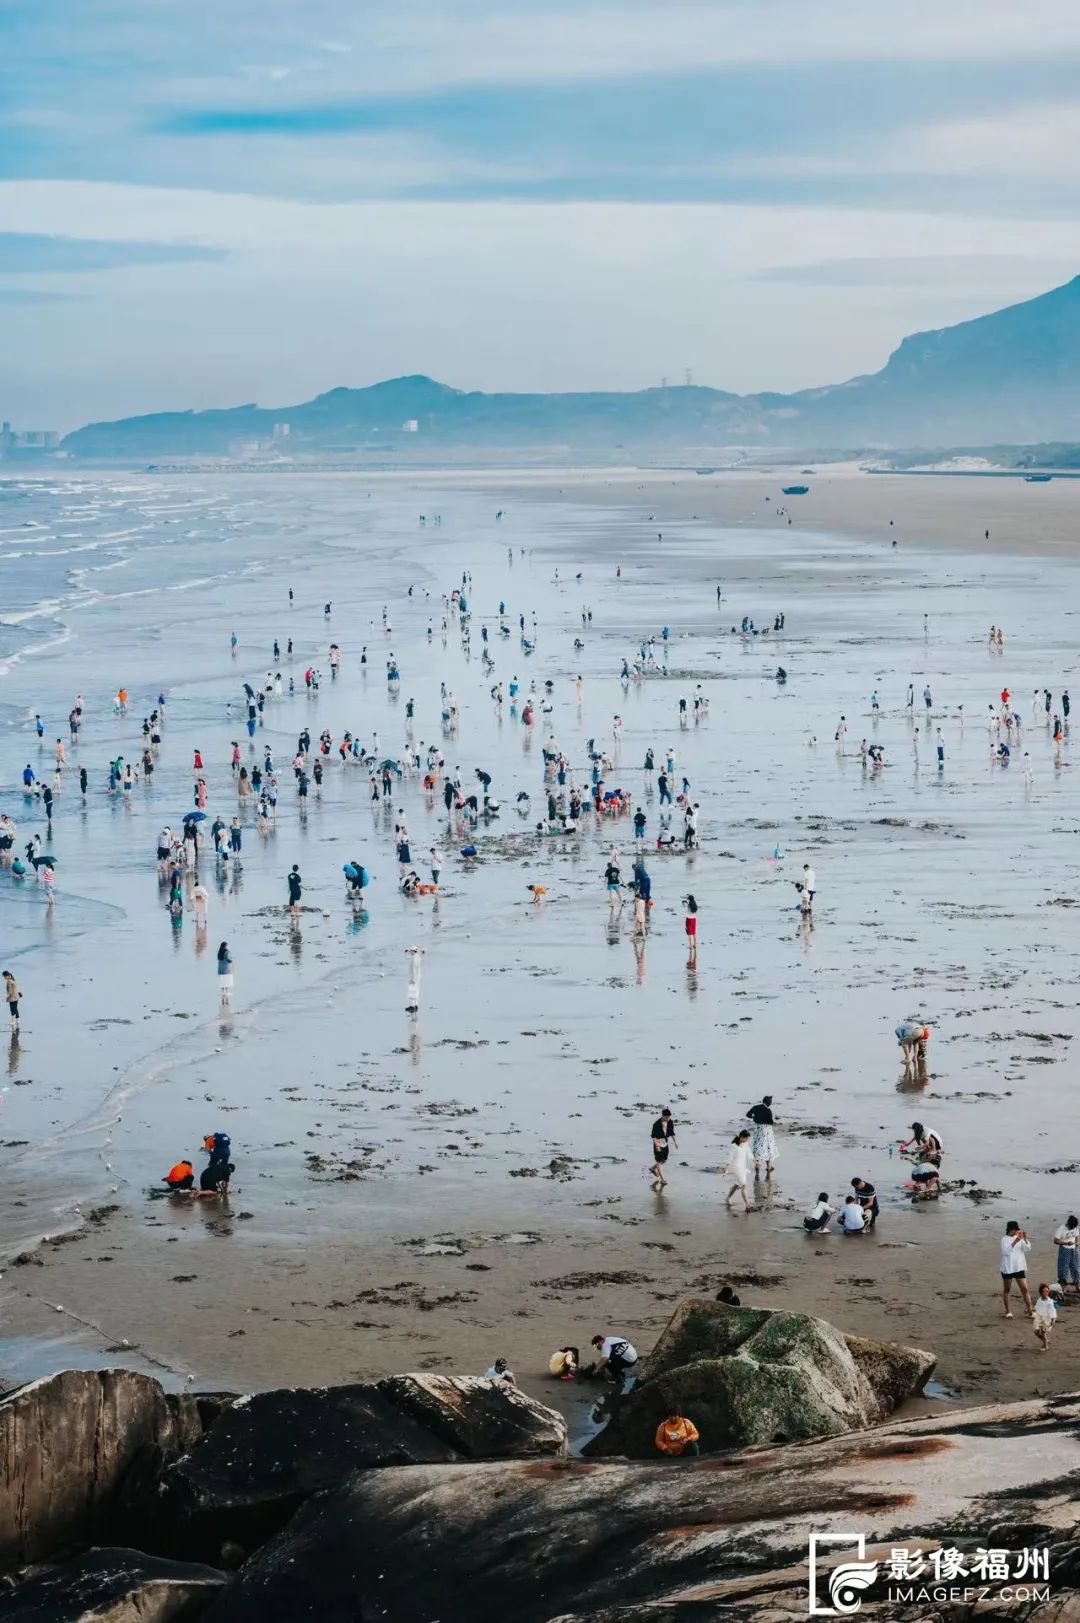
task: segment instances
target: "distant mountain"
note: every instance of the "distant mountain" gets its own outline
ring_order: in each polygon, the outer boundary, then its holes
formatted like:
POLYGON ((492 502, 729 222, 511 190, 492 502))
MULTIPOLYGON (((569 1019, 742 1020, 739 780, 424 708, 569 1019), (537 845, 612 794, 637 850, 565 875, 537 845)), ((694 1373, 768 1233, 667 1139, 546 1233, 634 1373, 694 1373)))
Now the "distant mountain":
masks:
POLYGON ((635 393, 491 394, 459 391, 424 376, 401 377, 361 389, 337 388, 306 403, 267 410, 251 404, 225 410, 157 414, 86 426, 65 438, 63 449, 85 458, 151 459, 236 454, 276 440, 282 451, 313 454, 470 449, 565 451, 568 455, 633 449, 746 445, 801 450, 1080 440, 1080 282, 1079 278, 1042 296, 956 326, 906 337, 880 372, 818 389, 742 396, 705 387, 654 388, 635 393))

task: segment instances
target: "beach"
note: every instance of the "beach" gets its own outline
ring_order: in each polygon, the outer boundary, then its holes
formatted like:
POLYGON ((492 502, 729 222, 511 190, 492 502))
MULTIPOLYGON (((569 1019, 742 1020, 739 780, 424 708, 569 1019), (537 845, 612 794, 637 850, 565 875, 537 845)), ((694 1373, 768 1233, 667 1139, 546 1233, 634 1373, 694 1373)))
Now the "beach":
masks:
POLYGON ((1020 1396, 1069 1387, 1070 1309, 1044 1358, 1023 1319, 1001 1319, 997 1245, 1008 1217, 1033 1234, 1032 1278, 1054 1278, 1053 1232, 1077 1203, 1079 1105, 1067 1084, 1076 1032, 1078 862, 1069 748, 1033 717, 1033 693, 1075 680, 1077 484, 859 474, 840 469, 805 477, 807 496, 783 497, 786 473, 176 474, 88 472, 0 482, 0 805, 27 839, 45 819, 20 786, 24 762, 41 773, 78 691, 86 714, 74 763, 90 771, 86 805, 68 771, 52 819, 58 898, 0 871, 4 953, 24 992, 23 1028, 8 1054, 0 1144, 0 1377, 10 1382, 67 1364, 132 1363, 174 1383, 226 1389, 345 1381, 410 1368, 477 1374, 503 1354, 526 1389, 579 1415, 581 1393, 546 1378, 550 1351, 615 1329, 646 1350, 681 1297, 733 1282, 746 1303, 818 1313, 849 1331, 930 1346, 940 1358, 934 1402, 1020 1396), (204 754, 211 816, 238 808, 228 752, 235 737, 249 763, 270 743, 281 775, 276 829, 264 839, 246 822, 242 871, 221 884, 204 856, 210 927, 170 919, 154 856, 158 830, 192 806, 192 751, 204 754), (476 829, 477 859, 415 776, 373 807, 366 772, 332 756, 301 820, 289 768, 299 730, 355 733, 395 759, 405 751, 410 697, 416 748, 434 743, 475 789, 477 767, 489 771, 500 814, 476 829), (542 744, 551 735, 586 785, 590 737, 618 757, 608 778, 645 809, 654 904, 644 953, 634 952, 629 905, 612 921, 602 876, 612 842, 630 870, 631 819, 585 819, 576 835, 543 835, 542 744), (752 1215, 724 1210, 722 1169, 746 1110, 768 1093, 775 1098, 779 1162, 752 1215), (646 748, 672 750, 702 812, 700 849, 654 854, 659 812, 642 772, 646 748), (230 1133, 237 1170, 228 1203, 158 1199, 167 1168, 217 1129, 230 1133), (877 1185, 883 1214, 872 1236, 806 1238, 800 1220, 821 1189, 840 1197, 856 1173, 877 1185), (953 1193, 913 1206, 895 1147, 918 1119, 942 1134, 953 1193), (163 692, 166 721, 153 786, 109 796, 108 760, 141 754, 140 723, 163 692), (391 831, 403 808, 418 870, 436 842, 448 858, 438 896, 402 897, 391 831), (893 1027, 917 1013, 932 1027, 927 1081, 903 1077, 893 1027), (1009 766, 992 760, 986 716, 1006 684, 1024 722, 1009 766), (649 1187, 649 1126, 665 1104, 679 1123, 666 1194, 649 1187), (249 754, 242 688, 280 669, 298 691, 270 698, 249 754), (514 678, 552 706, 530 729, 489 691, 514 678), (620 682, 622 662, 667 625, 668 642, 640 682, 620 682), (233 1006, 219 1011, 213 959, 224 938, 236 961, 233 1006), (470 573, 471 648, 442 601, 470 573), (421 1008, 406 1015, 406 949, 424 948, 421 1008), (363 911, 347 902, 342 864, 357 859, 372 875, 363 911), (807 860, 818 876, 812 927, 800 916, 794 883, 807 860), (698 964, 688 968, 682 897, 700 903, 698 964), (709 714, 681 728, 677 701, 701 684, 709 714), (295 861, 303 872, 302 912, 290 921, 284 876, 295 861), (461 723, 443 735, 439 681, 455 693, 461 723), (535 653, 520 647, 517 615, 536 616, 535 653), (886 747, 880 772, 859 760, 863 737, 886 747), (481 668, 481 625, 488 628, 495 669, 481 668), (314 662, 325 677, 308 697, 302 672, 314 662), (399 693, 385 681, 390 651, 402 670, 399 693), (498 637, 500 599, 514 635, 498 637))

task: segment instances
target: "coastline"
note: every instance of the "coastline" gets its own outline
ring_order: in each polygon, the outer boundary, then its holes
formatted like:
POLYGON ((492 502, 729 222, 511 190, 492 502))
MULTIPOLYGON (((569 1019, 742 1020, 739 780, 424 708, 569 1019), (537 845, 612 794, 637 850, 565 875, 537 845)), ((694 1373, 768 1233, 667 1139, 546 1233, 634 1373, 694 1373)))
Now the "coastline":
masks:
MULTIPOLYGON (((995 1200, 889 1213, 874 1242, 806 1242, 798 1218, 808 1185, 834 1181, 835 1149, 810 1137, 787 1137, 772 1207, 762 1218, 729 1217, 720 1207, 718 1170, 729 1120, 769 1084, 784 1094, 788 1121, 829 1128, 846 1161, 877 1153, 882 1130, 921 1105, 896 1096, 891 1056, 857 1041, 841 1058, 863 1100, 826 1099, 834 1056, 819 1037, 788 1044, 738 1024, 774 951, 773 911, 763 934, 733 912, 717 925, 712 957, 669 1028, 665 998, 684 981, 674 885, 668 879, 648 971, 659 1001, 641 1009, 622 941, 606 974, 588 946, 597 921, 595 841, 577 858, 536 849, 522 832, 479 875, 450 881, 438 924, 451 946, 419 1053, 409 1050, 394 983, 379 987, 380 965, 411 927, 407 912, 391 938, 355 936, 345 959, 338 903, 328 882, 307 939, 334 941, 332 962, 311 962, 284 996, 276 968, 291 956, 277 913, 265 918, 265 994, 251 996, 219 1044, 189 1030, 166 1079, 126 1103, 120 1212, 3 1276, 7 1337, 22 1350, 3 1374, 36 1368, 34 1345, 55 1361, 56 1328, 73 1314, 73 1348, 100 1362, 124 1342, 182 1382, 241 1387, 349 1380, 414 1366, 466 1373, 505 1353, 526 1389, 549 1403, 563 1396, 541 1372, 551 1346, 617 1325, 646 1349, 680 1297, 734 1280, 747 1303, 816 1312, 854 1332, 932 1346, 948 1393, 969 1402, 1068 1386, 1068 1325, 1045 1358, 1033 1359, 1022 1329, 1002 1343, 991 1267, 1001 1213, 1017 1209, 1046 1242, 1036 1191, 1049 1192, 1037 1166, 995 1200), (245 1111, 245 1161, 227 1222, 214 1231, 203 1212, 173 1214, 141 1197, 164 1141, 189 1130, 191 1100, 245 1111), (670 1197, 650 1198, 635 1161, 656 1086, 638 1057, 664 1054, 664 1089, 689 1128, 685 1166, 676 1161, 670 1197), (567 892, 544 922, 517 896, 507 917, 500 862, 534 871, 539 860, 567 892), (525 994, 494 1008, 482 988, 509 947, 525 994), (341 1027, 349 1005, 342 965, 364 986, 362 1044, 341 1027), (296 1173, 297 1145, 314 1132, 327 1172, 296 1173), (718 1029, 731 1041, 731 1074, 711 1075, 718 1029), (540 1111, 518 1091, 522 1074, 540 1085, 540 1111), (468 945, 476 931, 491 934, 491 951, 468 945), (275 1043, 287 1061, 284 1076, 272 1069, 275 1043), (278 1136, 299 1105, 306 1120, 278 1136), (232 1097, 238 1074, 256 1085, 232 1097)), ((474 516, 493 490, 528 507, 534 593, 548 593, 548 564, 587 558, 603 620, 590 684, 611 681, 612 662, 654 610, 656 582, 665 580, 687 640, 680 668, 691 670, 730 647, 693 605, 702 581, 716 578, 716 531, 725 532, 723 575, 744 594, 782 594, 810 667, 830 652, 820 615, 838 571, 854 592, 905 592, 906 551, 983 550, 968 534, 982 519, 968 496, 930 514, 921 498, 897 507, 900 557, 882 557, 892 502, 882 502, 870 534, 863 484, 814 480, 788 536, 765 507, 773 475, 675 481, 466 481, 474 516), (625 561, 628 602, 608 602, 614 560, 625 561), (769 531, 771 554, 745 548, 739 532, 769 531), (674 527, 659 557, 651 515, 674 527)), ((855 805, 828 757, 811 770, 792 755, 785 781, 826 811, 835 906, 855 910, 828 947, 818 996, 828 1021, 843 1018, 865 928, 865 877, 898 837, 945 897, 951 847, 915 829, 866 845, 882 808, 855 805), (842 853, 871 864, 842 896, 842 853)), ((763 822, 789 847, 798 836, 782 773, 743 785, 715 821, 698 871, 719 898, 735 880, 753 908, 774 909, 763 822)), ((1067 549, 1064 525, 1010 550, 1026 507, 1017 491, 993 509, 990 554, 1002 566, 1067 549)), ((870 984, 889 970, 879 961, 855 996, 865 1014, 916 995, 893 953, 894 988, 870 984)), ((725 684, 742 673, 720 666, 712 726, 720 767, 745 747, 738 730, 723 743, 725 684)), ((934 1115, 983 1108, 944 1047, 941 1068, 973 1104, 933 1102, 934 1115)), ((960 976, 920 995, 959 1008, 972 999, 960 976)), ((991 997, 968 1068, 984 1068, 996 1012, 991 997)), ((949 815, 969 840, 1000 838, 960 808, 949 815)), ((142 893, 148 816, 128 861, 142 893)), ((573 604, 556 595, 547 611, 565 639, 573 604)), ((491 748, 478 710, 464 759, 491 748)), ((567 659, 552 630, 548 669, 565 676, 567 659)), ((802 947, 785 969, 789 997, 798 996, 802 947)), ((758 704, 758 668, 737 692, 744 707, 758 704)), ((1072 1013, 1042 1011, 1038 1030, 1072 1025, 1072 1013)), ((1010 1125, 1013 1090, 987 1081, 1010 1125)), ((429 485, 454 502, 462 486, 441 476, 429 485)), ((1073 954, 1057 952, 1053 979, 1068 980, 1073 954)), ((491 527, 482 557, 489 568, 503 538, 491 527)), ((1010 907, 1023 896, 1004 876, 999 900, 1010 907)), ((1066 1108, 1043 1153, 1072 1123, 1066 1108)), ((1046 879, 1068 889, 1076 865, 1046 879)), ((1009 670, 1032 657, 1019 639, 1009 670)), ((129 996, 138 982, 129 966, 120 979, 129 996)), ((132 916, 131 951, 139 950, 141 923, 132 916)), ((189 980, 171 971, 184 1006, 189 980)), ((375 922, 394 912, 385 894, 375 922)))

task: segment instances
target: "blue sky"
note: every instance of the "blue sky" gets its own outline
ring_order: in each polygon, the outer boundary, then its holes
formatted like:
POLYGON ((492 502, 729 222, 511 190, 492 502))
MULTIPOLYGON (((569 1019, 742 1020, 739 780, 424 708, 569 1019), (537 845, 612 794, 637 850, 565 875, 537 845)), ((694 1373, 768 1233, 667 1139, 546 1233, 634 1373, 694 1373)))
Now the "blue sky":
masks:
POLYGON ((966 318, 1063 281, 1080 270, 1080 6, 1043 0, 1036 14, 1001 0, 738 0, 508 5, 497 0, 185 0, 0 0, 0 412, 30 426, 190 405, 294 401, 331 386, 421 370, 467 388, 639 387, 693 368, 695 380, 741 390, 799 387, 875 368, 905 333, 966 318))

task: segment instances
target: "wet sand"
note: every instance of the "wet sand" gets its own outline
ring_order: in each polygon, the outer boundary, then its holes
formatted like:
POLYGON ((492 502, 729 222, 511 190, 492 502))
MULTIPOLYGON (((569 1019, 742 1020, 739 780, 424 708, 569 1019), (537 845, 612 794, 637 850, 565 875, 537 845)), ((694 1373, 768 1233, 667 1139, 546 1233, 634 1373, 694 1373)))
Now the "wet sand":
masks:
MULTIPOLYGON (((100 768, 133 731, 103 713, 109 646, 126 623, 128 685, 171 693, 163 763, 150 796, 58 813, 61 894, 50 922, 38 896, 1 877, 3 920, 15 919, 28 1019, 3 1098, 4 1248, 29 1259, 5 1269, 0 1372, 10 1380, 75 1360, 145 1362, 172 1381, 235 1387, 344 1380, 409 1367, 477 1371, 503 1352, 529 1390, 580 1408, 582 1395, 543 1376, 551 1349, 615 1328, 647 1348, 680 1296, 735 1281, 745 1302, 819 1312, 850 1331, 914 1340, 937 1351, 945 1390, 969 1400, 1069 1386, 1070 1314, 1043 1358, 1024 1320, 1002 1321, 995 1283, 1003 1220, 1016 1214, 1036 1237, 1032 1272, 1053 1278, 1051 1233, 1078 1201, 1070 1153, 1080 1120, 1070 1076, 1078 953, 1068 911, 1080 901, 1068 744, 1058 762, 1044 728, 1029 728, 1036 786, 990 763, 984 716, 1007 679, 1028 722, 1033 688, 1070 681, 1078 580, 1071 560, 965 552, 965 527, 1018 525, 1030 497, 1062 511, 1030 538, 1033 553, 1064 546, 1072 487, 969 480, 968 511, 947 480, 847 479, 777 524, 752 480, 565 479, 177 479, 158 503, 206 489, 215 500, 258 512, 257 567, 240 551, 238 576, 187 590, 163 622, 153 596, 83 608, 77 638, 48 665, 56 697, 96 686, 81 752, 100 768), (265 672, 272 637, 296 629, 296 672, 333 637, 343 645, 343 676, 315 700, 276 701, 262 733, 286 761, 298 726, 377 729, 388 752, 401 748, 404 697, 416 692, 415 739, 438 739, 438 678, 445 672, 463 713, 446 760, 492 770, 503 815, 479 834, 481 861, 467 869, 415 781, 402 792, 419 858, 437 834, 450 860, 438 903, 396 895, 389 805, 371 813, 365 776, 334 768, 302 827, 284 773, 277 833, 264 845, 249 831, 241 886, 211 895, 210 944, 168 924, 153 866, 156 829, 188 801, 194 743, 207 754, 213 809, 231 810, 224 699, 265 672), (628 824, 538 841, 540 746, 550 726, 581 773, 587 736, 607 739, 616 710, 624 717, 618 775, 657 823, 640 771, 646 745, 673 746, 702 806, 702 850, 650 860, 656 905, 643 961, 633 954, 629 914, 611 924, 601 878, 608 841, 632 847, 628 824), (775 1094, 781 1155, 758 1214, 725 1213, 719 1169, 744 1111, 766 1091, 775 1094), (239 1167, 229 1207, 150 1200, 148 1191, 175 1157, 219 1125, 231 1132, 239 1167), (912 1208, 889 1148, 918 1116, 943 1134, 947 1175, 978 1189, 912 1208), (806 1240, 799 1221, 820 1188, 838 1196, 856 1171, 876 1181, 885 1210, 875 1236, 806 1240), (493 631, 498 597, 540 618, 537 654, 499 644, 492 678, 479 667, 481 621, 493 631), (528 731, 488 699, 491 680, 553 680, 555 712, 528 731), (468 567, 476 582, 472 658, 438 636, 438 598, 468 567), (892 1026, 918 1011, 934 1025, 928 1085, 914 1092, 900 1074, 892 1026), (948 752, 943 775, 903 709, 907 682, 931 682, 948 752), (670 672, 623 690, 616 678, 624 653, 668 622, 670 672), (649 1122, 666 1102, 681 1124, 667 1195, 647 1182, 649 1122), (236 1007, 218 1020, 211 957, 226 933, 237 957, 236 1007), (356 920, 342 897, 340 863, 355 854, 374 875, 367 919, 356 920), (404 1015, 404 948, 416 939, 426 950, 421 1018, 404 1015), (799 924, 792 881, 809 856, 821 891, 812 932, 799 924), (378 609, 389 602, 404 692, 388 698, 378 609), (680 898, 690 887, 702 905, 698 970, 687 970, 680 898), (680 731, 675 701, 701 680, 711 700, 709 720, 680 731), (285 916, 283 875, 295 859, 307 885, 298 929, 285 916), (38 1235, 72 1228, 74 1203, 103 1216, 66 1243, 34 1246, 38 1235), (766 624, 785 610, 782 639, 731 636, 743 612, 766 624), (867 775, 854 753, 863 732, 886 744, 888 767, 867 775), (428 601, 404 598, 410 580, 434 593, 436 637, 427 645, 428 601), (1005 656, 987 652, 989 622, 1005 624, 1005 656), (296 550, 296 533, 316 512, 324 532, 296 550), (519 788, 534 795, 530 819, 513 812, 519 788), (418 531, 416 513, 439 509, 444 522, 418 531), (845 750, 831 738, 839 713, 849 718, 845 750), (241 627, 240 661, 227 655, 231 625, 241 627), (536 908, 524 888, 535 879, 550 891, 536 908), (582 602, 595 614, 575 652, 582 602)), ((18 716, 41 706, 44 677, 26 660, 1 695, 18 716)), ((19 720, 4 740, 4 783, 33 749, 19 720)), ((12 790, 3 808, 31 828, 12 790)))

